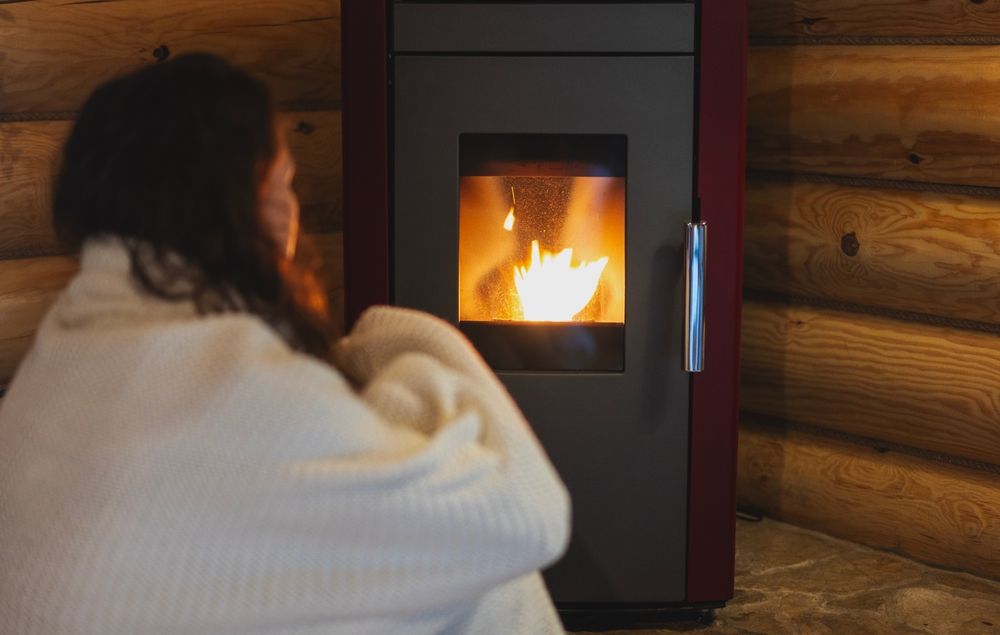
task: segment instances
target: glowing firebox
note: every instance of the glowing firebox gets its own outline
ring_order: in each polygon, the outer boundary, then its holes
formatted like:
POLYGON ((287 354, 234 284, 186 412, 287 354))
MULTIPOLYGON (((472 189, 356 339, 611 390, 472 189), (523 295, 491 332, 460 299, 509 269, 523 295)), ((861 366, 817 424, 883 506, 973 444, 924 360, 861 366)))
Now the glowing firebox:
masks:
POLYGON ((461 321, 486 322, 579 322, 624 324, 625 301, 625 178, 621 175, 600 175, 609 171, 600 165, 584 161, 493 161, 477 165, 478 171, 492 173, 460 176, 459 271, 459 312, 461 321))

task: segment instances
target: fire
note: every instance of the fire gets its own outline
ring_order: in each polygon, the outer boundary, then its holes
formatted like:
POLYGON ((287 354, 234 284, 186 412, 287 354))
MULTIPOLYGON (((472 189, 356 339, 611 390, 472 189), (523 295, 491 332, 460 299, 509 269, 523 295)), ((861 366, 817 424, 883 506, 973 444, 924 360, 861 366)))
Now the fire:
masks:
POLYGON ((549 321, 558 322, 569 321, 587 305, 595 293, 601 276, 608 262, 608 257, 603 257, 593 262, 584 261, 576 266, 571 265, 573 249, 568 247, 556 254, 546 251, 541 253, 537 239, 531 242, 531 262, 527 268, 519 266, 514 266, 514 283, 521 303, 524 321, 549 321))
POLYGON ((503 226, 505 230, 509 232, 512 231, 515 220, 514 214, 516 203, 516 199, 515 192, 513 186, 511 186, 511 191, 512 203, 509 209, 508 215, 505 219, 503 226))

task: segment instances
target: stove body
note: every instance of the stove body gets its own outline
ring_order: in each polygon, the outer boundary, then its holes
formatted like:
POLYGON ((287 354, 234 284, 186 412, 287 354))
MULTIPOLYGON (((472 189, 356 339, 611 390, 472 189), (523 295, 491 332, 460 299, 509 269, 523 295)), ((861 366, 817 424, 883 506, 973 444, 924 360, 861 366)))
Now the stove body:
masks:
POLYGON ((344 0, 345 255, 348 322, 370 304, 390 303, 426 310, 455 323, 473 342, 516 398, 570 490, 574 504, 573 537, 566 557, 545 572, 547 585, 563 613, 633 615, 718 606, 732 596, 739 319, 742 257, 743 101, 746 8, 742 1, 610 3, 396 2, 344 0))

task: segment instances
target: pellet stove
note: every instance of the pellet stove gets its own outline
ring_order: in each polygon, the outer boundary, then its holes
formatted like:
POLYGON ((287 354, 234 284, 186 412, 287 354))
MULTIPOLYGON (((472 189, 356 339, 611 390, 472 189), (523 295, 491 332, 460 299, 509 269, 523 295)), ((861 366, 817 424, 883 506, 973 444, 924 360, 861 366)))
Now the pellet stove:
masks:
POLYGON ((454 322, 473 342, 514 395, 571 491, 574 511, 572 540, 567 555, 544 574, 565 620, 597 614, 651 624, 661 612, 718 607, 733 594, 734 489, 741 270, 745 0, 703 0, 699 2, 451 2, 343 0, 346 296, 349 323, 370 304, 391 303, 425 310, 454 322))

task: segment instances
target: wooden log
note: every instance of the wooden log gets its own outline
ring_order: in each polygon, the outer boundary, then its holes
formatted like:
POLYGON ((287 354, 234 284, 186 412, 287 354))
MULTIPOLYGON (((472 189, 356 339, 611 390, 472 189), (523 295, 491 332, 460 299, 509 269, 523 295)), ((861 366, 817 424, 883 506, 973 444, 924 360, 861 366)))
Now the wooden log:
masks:
POLYGON ((0 258, 20 258, 64 252, 59 246, 52 227, 51 214, 53 180, 62 146, 72 124, 64 121, 0 124, 0 227, 0 258))
POLYGON ((949 465, 910 455, 886 451, 790 429, 779 429, 745 424, 740 429, 738 473, 738 504, 791 523, 897 553, 935 565, 1000 579, 1000 476, 993 473, 949 465))
POLYGON ((748 82, 748 166, 759 169, 969 185, 1000 186, 1000 107, 1000 48, 988 46, 802 46, 798 47, 756 47, 751 49, 748 82))
POLYGON ((48 257, 0 261, 0 385, 5 385, 12 377, 17 366, 30 346, 39 323, 59 293, 79 268, 75 257, 48 257))
POLYGON ((303 228, 309 232, 330 232, 339 230, 342 226, 342 180, 341 112, 335 111, 283 112, 280 120, 297 166, 296 174, 293 186, 301 203, 303 228))
POLYGON ((952 38, 966 36, 996 36, 1000 31, 1000 3, 960 0, 751 0, 749 16, 750 35, 754 38, 881 37, 914 38, 952 38))
MULTIPOLYGON (((63 144, 72 124, 67 121, 0 123, 0 174, 5 175, 0 181, 0 258, 16 258, 64 253, 55 238, 51 225, 51 213, 53 178, 63 144)), ((327 232, 339 229, 342 221, 341 206, 341 122, 339 110, 325 111, 287 112, 280 114, 280 125, 285 131, 298 167, 294 184, 301 202, 304 228, 311 232, 327 232)))
POLYGON ((1000 338, 992 334, 951 329, 853 313, 748 301, 743 310, 741 407, 748 412, 806 424, 994 464, 1000 464, 1000 338))
POLYGON ((0 111, 10 113, 76 111, 96 86, 127 71, 188 52, 202 51, 219 54, 266 80, 287 109, 293 104, 337 102, 340 98, 340 0, 246 0, 235 5, 231 0, 131 0, 127 2, 80 2, 61 0, 6 3, 0 11, 0 111))
POLYGON ((749 181, 747 189, 745 235, 745 288, 903 310, 965 320, 1000 323, 1000 200, 965 195, 849 187, 823 183, 749 181))
MULTIPOLYGON (((76 257, 55 257, 0 260, 0 387, 7 383, 30 346, 39 323, 51 304, 79 268, 76 257)), ((343 240, 340 232, 304 236, 304 243, 311 245, 310 253, 318 257, 322 267, 322 273, 330 298, 331 315, 339 333, 343 327, 343 240)))

